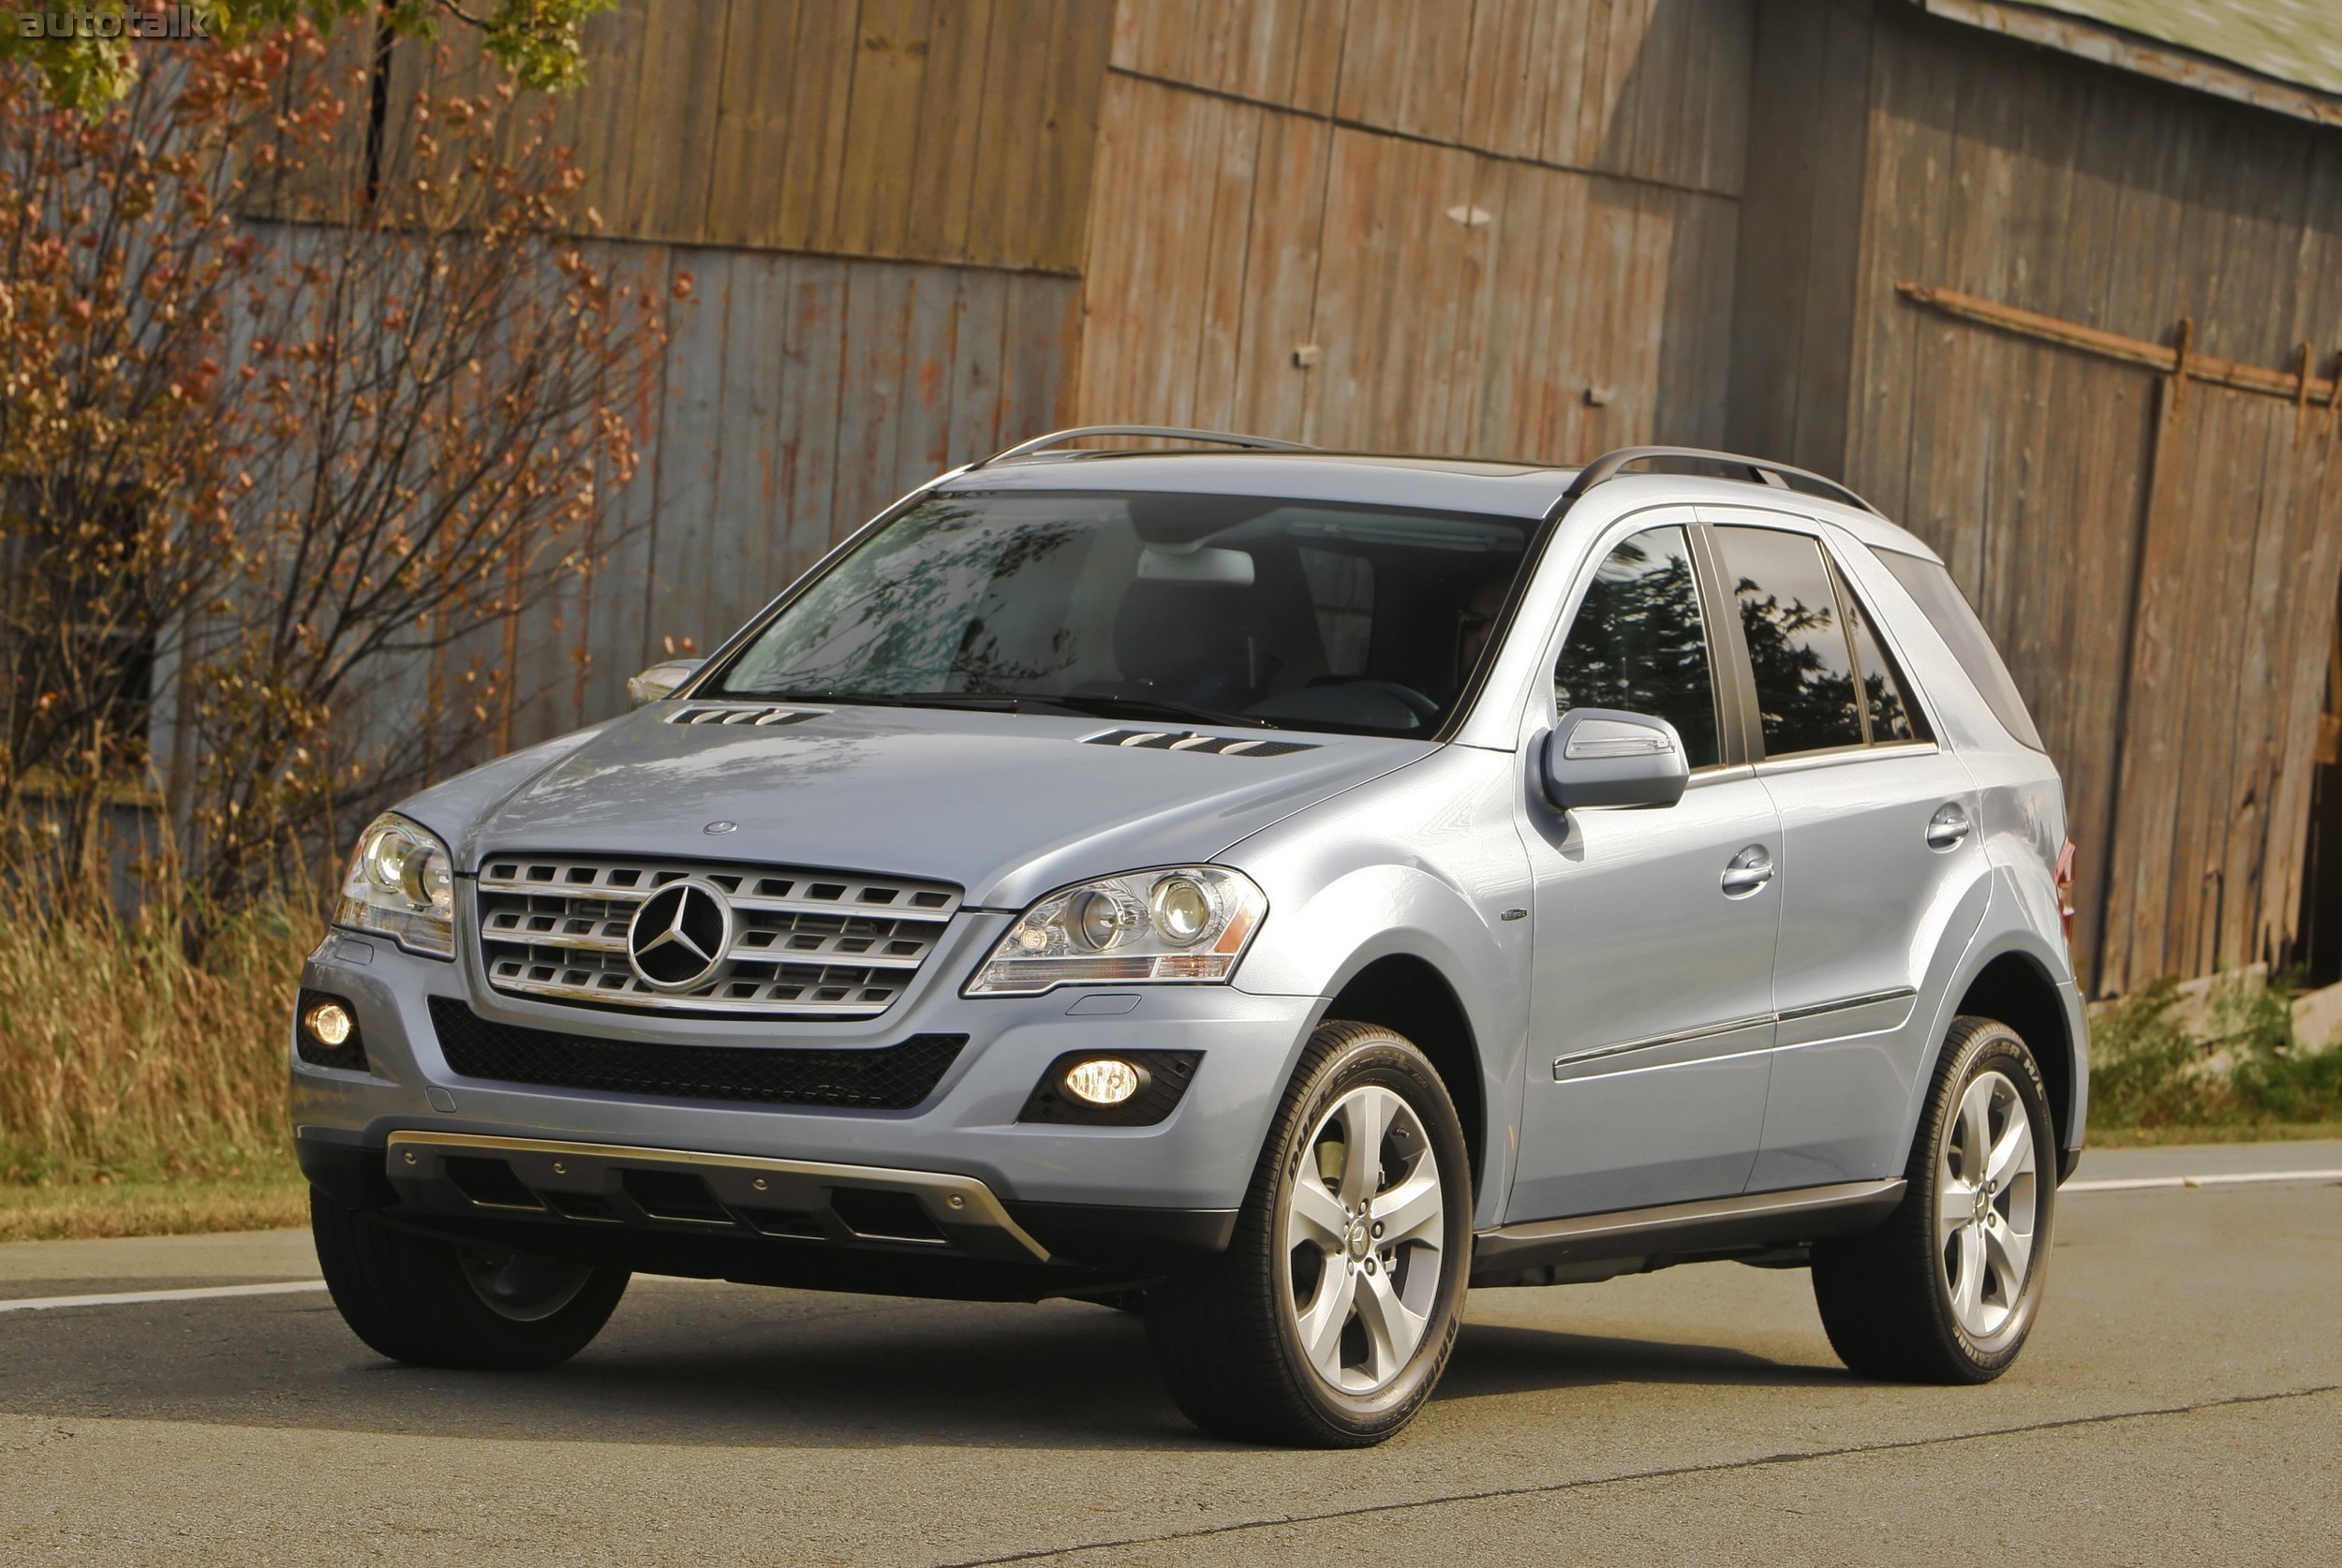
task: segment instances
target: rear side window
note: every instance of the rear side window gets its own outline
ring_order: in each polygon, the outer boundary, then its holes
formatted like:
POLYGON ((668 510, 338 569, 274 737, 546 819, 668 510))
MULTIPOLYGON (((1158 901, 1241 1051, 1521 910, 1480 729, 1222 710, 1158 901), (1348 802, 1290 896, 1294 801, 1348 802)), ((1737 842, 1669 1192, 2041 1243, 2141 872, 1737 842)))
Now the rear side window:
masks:
POLYGON ((1858 701, 1852 647, 1829 570, 1816 541, 1809 536, 1765 528, 1718 527, 1712 530, 1740 615, 1760 715, 1765 755, 1771 758, 1865 745, 1865 730, 1858 701))
POLYGON ((1986 630, 1946 568, 1934 561, 1889 550, 1874 552, 1927 614, 1974 686, 2009 733, 2023 744, 2039 752, 2047 750, 2016 687, 1986 630))
POLYGON ((1708 643, 1686 531, 1681 526, 1663 526, 1636 534, 1610 552, 1589 585, 1555 669, 1556 701, 1561 712, 1579 707, 1610 708, 1664 717, 1676 727, 1694 769, 1720 762, 1715 692, 1708 643))
POLYGON ((1876 635, 1870 615, 1843 576, 1838 576, 1838 588, 1853 643, 1861 684, 1861 699, 1872 745, 1882 745, 1931 739, 1922 716, 1911 698, 1908 687, 1876 635))

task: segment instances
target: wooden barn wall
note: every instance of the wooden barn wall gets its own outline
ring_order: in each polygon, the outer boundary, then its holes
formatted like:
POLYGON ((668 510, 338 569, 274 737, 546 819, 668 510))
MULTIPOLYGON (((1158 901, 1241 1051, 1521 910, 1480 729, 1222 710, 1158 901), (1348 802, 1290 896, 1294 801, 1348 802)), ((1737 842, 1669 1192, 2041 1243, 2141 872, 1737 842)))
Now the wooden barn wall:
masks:
POLYGON ((1771 0, 1759 10, 1753 168, 1744 208, 1730 437, 1749 449, 1839 474, 1941 551, 1999 642, 2064 773, 2081 871, 2077 954, 2098 990, 2284 955, 2297 911, 2313 726, 2335 594, 2333 544, 2342 520, 2320 477, 2333 436, 2280 400, 2197 384, 2168 412, 2155 373, 1947 318, 1898 296, 1905 280, 1943 287, 2128 336, 2170 344, 2182 315, 2195 320, 2195 351, 2290 371, 2309 341, 2324 374, 2342 347, 2342 135, 1910 14, 1900 5, 1819 7, 1771 0))
MULTIPOLYGON (((572 148, 587 178, 579 200, 600 214, 605 236, 693 244, 971 264, 1074 274, 1081 264, 1100 92, 1113 20, 1113 0, 625 0, 586 24, 586 84, 550 104, 552 141, 572 148)), ((479 92, 492 79, 454 28, 445 48, 396 50, 385 144, 401 143, 417 90, 479 92)))
MULTIPOLYGON (((1068 420, 1078 344, 1078 289, 1113 0, 625 0, 586 25, 587 84, 570 97, 535 103, 539 130, 573 150, 587 178, 578 201, 600 216, 593 259, 664 288, 688 272, 697 285, 658 376, 632 398, 644 462, 589 550, 599 566, 546 603, 429 658, 383 668, 369 704, 390 732, 413 711, 452 713, 475 696, 464 674, 500 672, 502 688, 487 703, 496 745, 523 745, 625 710, 624 679, 674 646, 706 650, 848 532, 918 481, 1068 420)), ((393 50, 378 160, 380 190, 397 200, 419 96, 485 92, 495 78, 463 28, 435 48, 402 42, 393 50)), ((366 183, 365 91, 355 83, 347 133, 309 168, 261 191, 254 214, 332 219, 351 211, 366 183)), ((367 61, 371 34, 356 24, 333 39, 326 68, 339 78, 367 61)))
POLYGON ((1746 7, 1709 0, 1458 0, 1445 4, 1126 0, 1119 12, 1103 109, 1089 244, 1079 411, 1084 422, 1139 421, 1254 430, 1328 445, 1564 459, 1653 437, 1714 443, 1722 435, 1750 31, 1746 7))
POLYGON ((497 626, 445 658, 442 680, 451 691, 470 660, 499 669, 513 652, 515 705, 503 737, 519 746, 626 711, 625 679, 674 646, 706 651, 839 540, 918 482, 1064 420, 1079 300, 1074 280, 1001 271, 713 249, 605 244, 600 262, 651 277, 693 274, 693 300, 678 311, 674 347, 654 379, 635 391, 635 422, 646 436, 639 475, 619 496, 596 570, 507 629, 497 626))

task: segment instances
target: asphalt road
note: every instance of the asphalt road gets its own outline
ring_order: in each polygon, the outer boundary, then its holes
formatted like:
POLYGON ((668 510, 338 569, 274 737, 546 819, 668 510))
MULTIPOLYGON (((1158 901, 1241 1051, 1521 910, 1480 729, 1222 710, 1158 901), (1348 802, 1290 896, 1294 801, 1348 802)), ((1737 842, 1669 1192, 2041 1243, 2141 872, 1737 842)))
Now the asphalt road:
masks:
MULTIPOLYGON (((9 1302, 313 1279, 305 1235, 0 1246, 0 1562, 797 1563, 1710 1562, 2335 1562, 2342 1545, 2342 1183, 2331 1179, 2073 1191, 2062 1203, 2046 1308, 2026 1354, 2003 1381, 1980 1389, 1906 1388, 1855 1381, 1831 1357, 1801 1273, 1709 1265, 1590 1286, 1478 1293, 1441 1394, 1407 1435, 1366 1454, 1282 1453, 1208 1442, 1185 1426, 1152 1379, 1136 1323, 1097 1307, 929 1304, 641 1280, 590 1351, 556 1373, 502 1378, 396 1368, 363 1350, 317 1291, 30 1309, 9 1302)), ((2342 1167, 2342 1143, 2092 1155, 2082 1180, 2342 1167)))

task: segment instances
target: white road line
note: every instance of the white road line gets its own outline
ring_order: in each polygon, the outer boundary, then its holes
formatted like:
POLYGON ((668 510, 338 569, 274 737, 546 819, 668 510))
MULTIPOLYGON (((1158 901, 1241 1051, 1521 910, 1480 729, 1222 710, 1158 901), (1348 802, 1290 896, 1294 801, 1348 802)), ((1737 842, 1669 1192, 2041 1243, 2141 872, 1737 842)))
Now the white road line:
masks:
MULTIPOLYGON (((327 1289, 322 1280, 312 1280, 144 1292, 0 1300, 0 1312, 71 1308, 121 1306, 305 1293, 327 1289)), ((2227 1174, 2216 1174, 2068 1181, 2059 1191, 2068 1193, 2295 1182, 2342 1182, 2342 1169, 2227 1174)))
POLYGON ((323 1280, 288 1281, 116 1294, 89 1294, 22 1299, 0 1299, 0 1312, 70 1308, 117 1306, 218 1298, 270 1295, 321 1291, 327 1288, 323 1280))
POLYGON ((2060 1192, 2131 1191, 2290 1182, 2322 1182, 2342 1181, 2342 1170, 2304 1170, 2234 1174, 2212 1174, 2093 1180, 2073 1180, 2063 1184, 2060 1192))

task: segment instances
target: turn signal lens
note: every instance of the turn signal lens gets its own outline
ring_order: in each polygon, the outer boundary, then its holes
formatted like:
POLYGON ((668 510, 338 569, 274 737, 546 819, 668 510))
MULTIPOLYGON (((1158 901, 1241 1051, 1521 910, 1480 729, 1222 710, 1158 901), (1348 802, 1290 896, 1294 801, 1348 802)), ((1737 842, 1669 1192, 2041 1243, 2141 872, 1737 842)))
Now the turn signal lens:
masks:
POLYGON ((338 1047, 346 1043, 354 1032, 354 1020, 341 1004, 328 1001, 316 1004, 304 1015, 304 1024, 308 1033, 320 1043, 329 1047, 338 1047))
POLYGON ((1142 1085, 1141 1071, 1132 1063, 1115 1058, 1095 1058, 1080 1062, 1066 1071, 1062 1079, 1065 1089, 1076 1099, 1091 1105, 1105 1106, 1119 1104, 1135 1096, 1142 1085))

